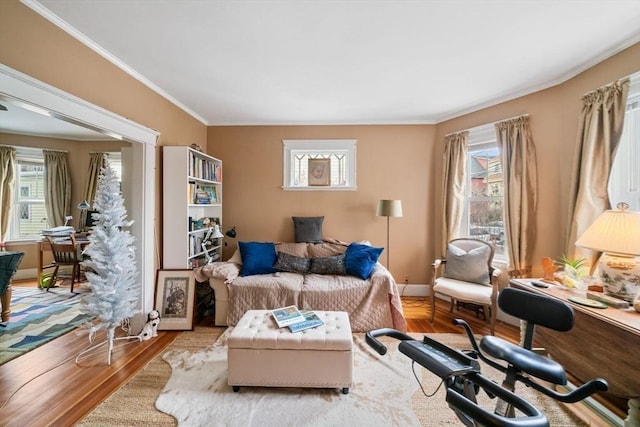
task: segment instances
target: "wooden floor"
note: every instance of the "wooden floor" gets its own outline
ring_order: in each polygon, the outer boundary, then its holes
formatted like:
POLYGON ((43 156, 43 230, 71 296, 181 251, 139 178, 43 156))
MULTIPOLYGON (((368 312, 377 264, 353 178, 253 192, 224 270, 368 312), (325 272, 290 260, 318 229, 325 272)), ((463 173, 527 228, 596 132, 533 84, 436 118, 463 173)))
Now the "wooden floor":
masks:
MULTIPOLYGON (((75 357, 88 346, 87 335, 80 336, 72 332, 0 366, 0 426, 69 426, 78 421, 141 369, 150 360, 165 349, 181 332, 160 331, 158 337, 141 343, 137 342, 118 341, 111 359, 111 365, 106 366, 106 347, 102 346, 91 352, 76 365, 75 357)), ((462 328, 452 325, 452 319, 459 316, 467 320, 476 334, 489 334, 488 324, 469 311, 449 313, 449 304, 439 300, 436 307, 436 319, 432 325, 428 320, 430 310, 428 300, 421 298, 403 297, 403 306, 409 332, 419 332, 462 333, 462 328)), ((496 335, 515 342, 519 339, 519 328, 500 322, 496 326, 496 335)), ((211 325, 211 319, 204 319, 200 325, 211 325)), ((95 342, 100 342, 101 337, 97 337, 95 342)))

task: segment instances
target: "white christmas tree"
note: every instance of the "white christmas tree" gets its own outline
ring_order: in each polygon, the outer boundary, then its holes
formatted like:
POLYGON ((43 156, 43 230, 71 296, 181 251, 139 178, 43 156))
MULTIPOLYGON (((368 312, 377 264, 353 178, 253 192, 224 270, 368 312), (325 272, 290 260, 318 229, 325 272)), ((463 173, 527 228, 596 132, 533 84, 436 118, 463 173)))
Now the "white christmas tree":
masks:
MULTIPOLYGON (((101 171, 93 208, 97 212, 93 214, 94 225, 88 238, 89 244, 83 253, 90 258, 82 262, 91 291, 81 302, 81 311, 94 317, 89 330, 89 338, 91 343, 99 330, 106 329, 108 349, 107 362, 110 366, 112 349, 115 339, 115 328, 126 323, 131 317, 140 311, 137 307, 138 298, 140 291, 135 258, 134 238, 126 228, 133 222, 126 220, 127 215, 117 176, 113 168, 108 163, 101 171)), ((84 353, 105 343, 105 341, 82 352, 78 357, 84 353)), ((137 338, 128 336, 123 339, 137 338)))

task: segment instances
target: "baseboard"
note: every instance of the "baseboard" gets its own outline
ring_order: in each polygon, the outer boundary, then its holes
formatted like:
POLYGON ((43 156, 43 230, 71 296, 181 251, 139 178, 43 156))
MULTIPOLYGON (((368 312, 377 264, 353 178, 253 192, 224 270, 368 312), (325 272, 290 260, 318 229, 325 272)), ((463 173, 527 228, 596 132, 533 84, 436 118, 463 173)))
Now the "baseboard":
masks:
POLYGON ((398 284, 399 291, 401 296, 414 297, 425 297, 429 296, 429 286, 425 284, 398 284))
POLYGON ((33 268, 29 269, 19 269, 12 278, 12 280, 35 280, 37 277, 37 270, 36 268, 33 268))

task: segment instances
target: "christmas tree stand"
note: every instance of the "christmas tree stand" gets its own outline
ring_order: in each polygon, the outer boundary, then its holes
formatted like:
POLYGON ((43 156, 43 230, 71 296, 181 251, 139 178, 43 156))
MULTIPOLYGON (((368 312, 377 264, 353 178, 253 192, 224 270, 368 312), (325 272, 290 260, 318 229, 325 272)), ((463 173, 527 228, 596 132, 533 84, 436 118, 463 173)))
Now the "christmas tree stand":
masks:
POLYGON ((106 331, 107 335, 106 340, 100 342, 95 344, 79 353, 76 357, 75 362, 77 364, 82 356, 106 344, 108 345, 107 352, 107 365, 111 365, 111 356, 113 349, 115 341, 122 340, 128 340, 135 339, 142 343, 142 338, 136 335, 119 337, 115 337, 115 328, 111 328, 106 331))

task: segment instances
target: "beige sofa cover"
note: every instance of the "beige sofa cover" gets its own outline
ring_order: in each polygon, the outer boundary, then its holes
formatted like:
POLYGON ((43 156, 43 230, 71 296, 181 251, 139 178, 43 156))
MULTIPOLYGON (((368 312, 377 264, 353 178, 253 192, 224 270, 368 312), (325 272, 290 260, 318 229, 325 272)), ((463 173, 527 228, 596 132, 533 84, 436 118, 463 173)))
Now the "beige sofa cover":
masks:
MULTIPOLYGON (((244 277, 239 276, 241 265, 231 261, 214 263, 196 269, 196 280, 203 282, 208 280, 215 293, 215 324, 219 326, 235 326, 247 310, 268 310, 289 305, 323 311, 343 311, 348 313, 352 332, 365 332, 372 329, 390 327, 406 332, 406 323, 403 314, 398 287, 393 277, 385 267, 377 263, 369 280, 363 280, 354 276, 306 274, 283 272, 248 276, 244 277)), ((297 256, 329 256, 344 252, 346 245, 330 243, 283 243, 276 245, 276 249, 297 256)))

